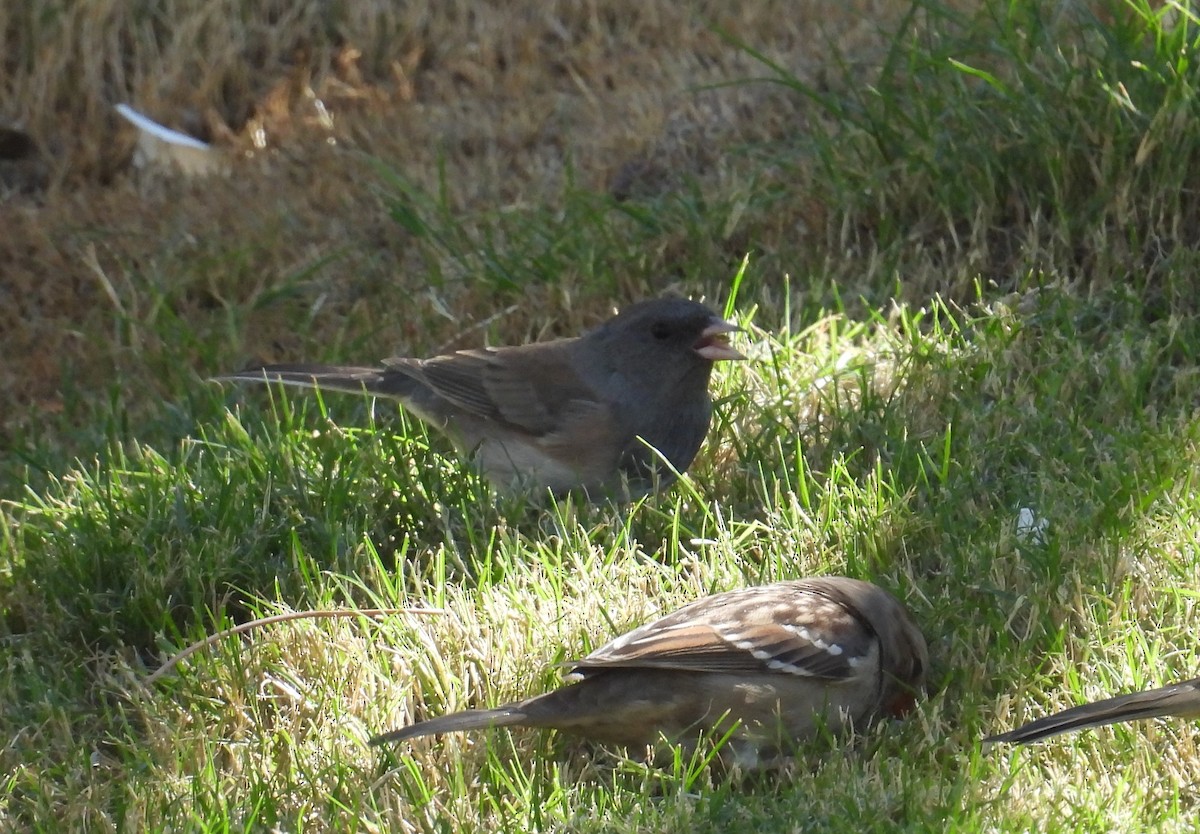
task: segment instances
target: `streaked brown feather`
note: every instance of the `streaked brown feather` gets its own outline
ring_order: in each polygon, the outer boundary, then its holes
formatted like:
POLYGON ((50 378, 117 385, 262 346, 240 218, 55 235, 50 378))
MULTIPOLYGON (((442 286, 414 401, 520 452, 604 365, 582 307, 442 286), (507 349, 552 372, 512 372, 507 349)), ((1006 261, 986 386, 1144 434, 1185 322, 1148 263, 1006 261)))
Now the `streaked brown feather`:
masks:
POLYGON ((855 673, 851 661, 870 657, 874 636, 863 630, 858 620, 843 607, 806 587, 802 581, 758 588, 738 590, 705 598, 618 638, 577 662, 574 671, 585 674, 590 669, 633 667, 701 671, 757 673, 775 671, 827 680, 845 679, 855 673))

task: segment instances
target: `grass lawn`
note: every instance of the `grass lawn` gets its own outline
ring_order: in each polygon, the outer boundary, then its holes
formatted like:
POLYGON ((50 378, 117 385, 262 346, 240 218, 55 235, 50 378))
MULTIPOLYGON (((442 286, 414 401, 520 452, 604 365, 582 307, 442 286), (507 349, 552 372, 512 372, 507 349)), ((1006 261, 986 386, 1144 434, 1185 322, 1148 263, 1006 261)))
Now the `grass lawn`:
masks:
POLYGON ((0 831, 1192 831, 1200 808, 1198 728, 1182 719, 1119 725, 1023 748, 981 748, 981 738, 1070 705, 1199 674, 1200 396, 1200 18, 1174 2, 825 4, 503 4, 274 4, 177 0, 161 13, 64 0, 41 10, 4 9, 8 112, 40 141, 33 187, 0 161, 0 386, 0 831), (652 765, 552 733, 497 730, 369 749, 369 736, 431 714, 516 699, 556 685, 559 664, 701 594, 820 573, 869 578, 905 599, 931 646, 930 693, 910 719, 807 745, 785 772, 724 774, 682 757, 652 765), (706 300, 746 326, 738 344, 754 361, 717 365, 714 426, 689 476, 666 493, 625 507, 503 498, 393 403, 345 395, 221 388, 207 378, 257 361, 322 360, 353 362, 578 333, 626 302, 670 290, 706 300), (187 115, 230 156, 233 175, 187 181, 130 170, 131 136, 109 111, 123 99, 178 127, 187 115), (153 672, 185 647, 253 619, 309 610, 343 614, 280 619, 216 639, 152 679, 153 672))

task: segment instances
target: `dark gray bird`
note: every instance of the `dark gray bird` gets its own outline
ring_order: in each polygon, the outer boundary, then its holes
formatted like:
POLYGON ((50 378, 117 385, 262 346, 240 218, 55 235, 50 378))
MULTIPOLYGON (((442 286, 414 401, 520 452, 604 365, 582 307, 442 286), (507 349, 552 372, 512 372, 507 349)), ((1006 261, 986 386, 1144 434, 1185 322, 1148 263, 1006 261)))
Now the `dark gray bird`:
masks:
POLYGON ((893 595, 870 583, 843 577, 827 577, 783 582, 717 594, 696 601, 616 639, 573 664, 568 685, 543 695, 491 709, 466 711, 432 719, 372 738, 374 746, 427 735, 503 726, 551 728, 605 742, 632 747, 652 745, 662 737, 693 747, 702 731, 724 732, 739 722, 721 756, 750 768, 781 754, 822 727, 834 730, 852 725, 859 728, 876 717, 907 715, 923 687, 928 661, 926 642, 902 604, 893 595))
POLYGON ((1200 678, 1161 688, 1119 696, 1075 707, 1028 723, 1011 731, 986 738, 985 743, 1005 742, 1023 744, 1042 740, 1061 734, 1120 722, 1162 717, 1200 718, 1200 678))
POLYGON ((709 428, 712 407, 707 388, 714 361, 746 358, 728 344, 724 335, 741 329, 698 303, 674 297, 635 303, 584 336, 519 346, 462 350, 425 359, 393 358, 376 368, 302 364, 259 367, 217 378, 241 382, 278 383, 395 398, 422 420, 446 434, 462 453, 472 455, 484 474, 500 488, 508 491, 551 490, 557 494, 578 488, 592 494, 636 496, 666 485, 690 466, 709 428), (663 467, 653 449, 671 464, 663 467))

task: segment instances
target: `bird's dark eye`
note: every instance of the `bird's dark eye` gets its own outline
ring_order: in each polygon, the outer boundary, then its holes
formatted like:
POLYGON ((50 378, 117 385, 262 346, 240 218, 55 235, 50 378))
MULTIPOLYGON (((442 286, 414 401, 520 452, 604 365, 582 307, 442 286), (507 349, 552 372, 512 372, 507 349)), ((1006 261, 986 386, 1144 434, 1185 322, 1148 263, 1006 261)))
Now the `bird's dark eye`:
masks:
POLYGON ((653 324, 651 328, 651 333, 654 338, 658 340, 666 340, 671 334, 671 329, 667 323, 659 321, 653 324))

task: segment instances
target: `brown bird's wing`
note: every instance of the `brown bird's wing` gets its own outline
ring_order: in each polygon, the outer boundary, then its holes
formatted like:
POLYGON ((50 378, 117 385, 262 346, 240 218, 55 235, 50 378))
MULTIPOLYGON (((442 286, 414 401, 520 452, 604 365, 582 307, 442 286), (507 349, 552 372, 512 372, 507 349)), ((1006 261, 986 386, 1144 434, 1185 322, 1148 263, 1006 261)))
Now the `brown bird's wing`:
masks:
POLYGON ((987 738, 985 742, 1031 743, 1065 733, 1120 722, 1170 716, 1187 718, 1200 717, 1200 678, 1162 688, 1115 697, 1075 707, 1026 724, 1011 731, 987 738))
POLYGON ((797 587, 793 593, 781 596, 777 586, 763 586, 721 594, 692 603, 663 618, 623 635, 574 664, 574 672, 586 677, 589 672, 619 667, 750 674, 772 672, 826 681, 845 680, 858 675, 879 662, 878 641, 859 619, 842 605, 815 591, 797 587))
POLYGON ((568 409, 578 410, 587 404, 602 405, 599 395, 576 374, 571 366, 570 339, 524 346, 460 351, 423 360, 401 358, 386 362, 388 370, 417 379, 452 406, 476 417, 504 424, 534 436, 542 436, 561 429, 561 415, 568 409))

